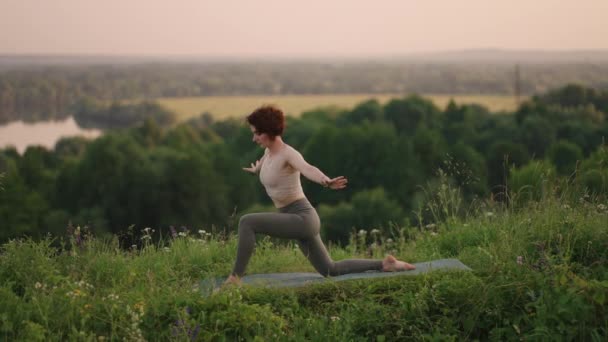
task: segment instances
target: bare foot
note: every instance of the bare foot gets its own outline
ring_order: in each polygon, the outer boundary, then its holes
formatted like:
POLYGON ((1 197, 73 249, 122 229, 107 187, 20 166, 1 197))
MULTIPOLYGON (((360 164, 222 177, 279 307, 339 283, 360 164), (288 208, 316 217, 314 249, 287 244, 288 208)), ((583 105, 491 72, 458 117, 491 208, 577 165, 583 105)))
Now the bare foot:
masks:
POLYGON ((225 281, 222 286, 232 285, 236 285, 240 286, 242 283, 241 284, 241 279, 235 275, 230 275, 225 281))
POLYGON ((390 255, 388 255, 383 261, 383 267, 382 271, 387 272, 403 271, 412 270, 416 269, 417 268, 413 265, 406 262, 397 260, 394 256, 390 255))

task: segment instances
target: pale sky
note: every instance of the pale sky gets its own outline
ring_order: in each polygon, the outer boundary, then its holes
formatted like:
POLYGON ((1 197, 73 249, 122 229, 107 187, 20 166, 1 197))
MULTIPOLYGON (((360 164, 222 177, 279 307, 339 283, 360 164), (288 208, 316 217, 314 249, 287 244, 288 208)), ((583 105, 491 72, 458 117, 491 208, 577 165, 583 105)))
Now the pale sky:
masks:
POLYGON ((608 49, 608 0, 332 0, 171 0, 0 0, 0 54, 93 54, 116 55, 180 55, 218 57, 310 57, 343 56, 349 57, 394 56, 412 53, 486 48, 558 50, 583 49, 608 49))

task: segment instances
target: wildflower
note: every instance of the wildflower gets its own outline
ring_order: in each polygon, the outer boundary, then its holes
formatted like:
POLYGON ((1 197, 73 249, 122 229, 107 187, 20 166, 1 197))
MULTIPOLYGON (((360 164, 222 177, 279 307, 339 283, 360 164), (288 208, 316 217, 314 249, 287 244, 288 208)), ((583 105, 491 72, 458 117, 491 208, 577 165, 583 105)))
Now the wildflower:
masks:
POLYGON ((340 319, 340 317, 338 316, 332 316, 329 318, 333 321, 339 321, 340 319))
POLYGON ((433 236, 439 235, 435 232, 431 232, 430 234, 433 236))
POLYGON ((152 228, 148 227, 147 227, 143 229, 143 232, 147 234, 153 233, 155 231, 152 228))
POLYGON ((393 242, 394 241, 390 238, 389 237, 386 241, 387 244, 392 244, 393 242))
POLYGON ((488 212, 486 212, 485 215, 486 217, 490 217, 494 216, 494 213, 490 211, 488 212))
POLYGON ((206 233, 206 231, 204 230, 200 230, 197 232, 201 235, 205 235, 206 233))
POLYGON ((119 298, 119 296, 115 294, 109 294, 107 297, 107 299, 114 300, 118 300, 119 298))
POLYGON ((364 237, 362 236, 366 236, 367 232, 368 231, 366 231, 362 229, 362 230, 359 231, 358 235, 364 237))
MULTIPOLYGON (((193 327, 189 325, 185 318, 176 320, 172 329, 172 334, 174 338, 182 334, 186 334, 190 339, 192 341, 196 340, 198 335, 200 331, 200 324, 193 327)), ((186 307, 185 312, 186 316, 189 316, 191 313, 191 309, 188 307, 186 307)))
POLYGON ((371 234, 374 235, 378 234, 381 232, 377 229, 372 229, 371 234))
POLYGON ((85 304, 84 307, 85 310, 87 310, 91 308, 93 306, 90 304, 85 304))
POLYGON ((567 204, 563 204, 562 207, 564 209, 570 209, 570 206, 567 204))
POLYGON ((425 228, 430 229, 432 229, 436 227, 437 226, 433 223, 429 224, 428 223, 425 227, 425 228))
POLYGON ((42 288, 43 286, 41 283, 37 282, 35 284, 35 288, 38 289, 42 288))
POLYGON ((517 256, 517 261, 516 261, 518 265, 523 265, 523 257, 521 256, 517 256))
POLYGON ((165 247, 162 249, 166 252, 170 252, 171 251, 169 247, 165 247))
POLYGON ((140 312, 141 315, 143 315, 144 311, 144 302, 142 301, 135 303, 133 306, 134 309, 140 312))
POLYGON ((79 289, 75 289, 72 291, 68 291, 66 294, 66 296, 74 298, 75 297, 83 296, 83 294, 79 289))
POLYGON ((75 282, 75 285, 79 286, 78 287, 91 289, 95 287, 94 286, 90 284, 83 280, 77 282, 75 282))
POLYGON ((607 206, 603 204, 599 204, 598 203, 597 208, 599 211, 604 211, 608 209, 608 206, 607 206))
POLYGON ((180 232, 177 234, 181 237, 186 237, 187 235, 187 233, 185 232, 180 232))

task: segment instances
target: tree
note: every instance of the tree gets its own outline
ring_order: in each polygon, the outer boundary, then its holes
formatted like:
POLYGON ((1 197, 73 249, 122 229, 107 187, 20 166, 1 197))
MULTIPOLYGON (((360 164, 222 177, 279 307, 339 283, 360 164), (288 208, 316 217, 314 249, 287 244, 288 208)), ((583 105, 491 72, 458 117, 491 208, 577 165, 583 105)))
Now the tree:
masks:
POLYGON ((470 199, 474 196, 483 196, 487 191, 487 167, 483 156, 470 146, 462 142, 451 146, 449 154, 450 158, 443 166, 445 170, 454 181, 456 185, 462 189, 465 198, 470 199))
POLYGON ((556 170, 559 175, 568 176, 574 172, 577 162, 583 160, 583 152, 576 144, 561 140, 551 146, 548 152, 548 158, 555 166, 556 170))
POLYGON ((606 194, 608 191, 608 146, 602 145, 586 159, 581 162, 579 174, 580 174, 580 179, 579 183, 593 194, 606 194))
POLYGON ((412 95, 406 98, 392 100, 384 107, 385 119, 392 123, 400 134, 413 134, 420 125, 423 124, 430 128, 436 127, 438 122, 439 110, 433 102, 416 95, 412 95))
POLYGON ((506 141, 497 141, 490 147, 486 156, 488 171, 488 184, 493 192, 498 193, 503 193, 509 171, 513 167, 519 167, 528 162, 530 158, 526 149, 523 145, 506 141))
POLYGON ((423 173, 427 174, 433 174, 437 169, 446 156, 447 148, 446 144, 441 134, 437 131, 425 128, 417 129, 413 138, 412 137, 413 150, 418 160, 421 162, 420 167, 423 173))
POLYGON ((375 99, 371 99, 360 103, 357 105, 350 111, 346 112, 342 115, 339 116, 336 123, 340 126, 351 124, 360 124, 366 122, 372 123, 377 122, 383 120, 383 111, 382 107, 379 102, 375 99))
POLYGON ((523 122, 521 128, 521 137, 522 141, 531 155, 537 158, 541 158, 544 157, 546 151, 555 140, 555 126, 547 120, 539 116, 529 116, 523 122))
POLYGON ((58 140, 55 145, 54 150, 57 159, 61 161, 69 158, 73 158, 78 159, 82 157, 87 147, 91 140, 81 136, 74 136, 72 137, 63 137, 58 140))
POLYGON ((405 214, 397 202, 389 198, 383 188, 375 188, 356 193, 353 197, 350 203, 342 202, 333 207, 326 205, 321 205, 319 210, 322 224, 322 232, 325 239, 340 243, 344 245, 348 243, 350 233, 355 229, 377 229, 384 232, 386 236, 390 233, 389 228, 391 223, 399 225, 403 224, 405 218, 405 214))

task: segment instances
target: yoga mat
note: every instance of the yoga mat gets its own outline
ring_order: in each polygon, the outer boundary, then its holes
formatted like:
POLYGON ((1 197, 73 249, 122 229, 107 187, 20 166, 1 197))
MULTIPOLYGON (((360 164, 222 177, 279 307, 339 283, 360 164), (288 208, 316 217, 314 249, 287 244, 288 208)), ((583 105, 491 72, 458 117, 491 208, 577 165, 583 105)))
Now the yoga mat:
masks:
MULTIPOLYGON (((324 277, 317 273, 298 272, 296 273, 272 273, 247 275, 241 278, 242 283, 251 286, 258 286, 274 288, 287 287, 296 287, 305 286, 309 284, 324 282, 331 282, 356 279, 379 278, 401 276, 412 276, 426 273, 437 270, 464 270, 468 271, 472 270, 457 259, 442 259, 426 262, 414 263, 416 270, 393 272, 371 271, 360 273, 355 273, 332 277, 324 277)), ((204 293, 220 287, 227 277, 219 277, 203 279, 200 284, 200 288, 204 293)))

